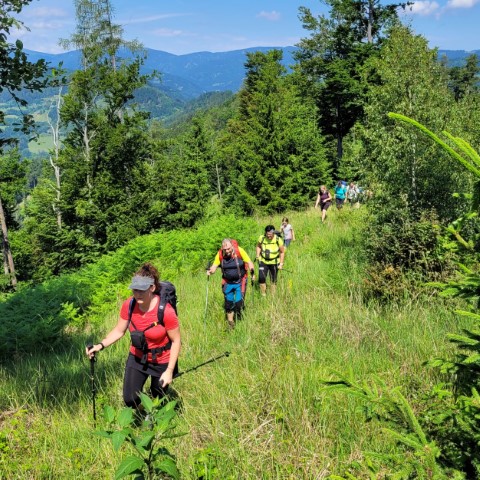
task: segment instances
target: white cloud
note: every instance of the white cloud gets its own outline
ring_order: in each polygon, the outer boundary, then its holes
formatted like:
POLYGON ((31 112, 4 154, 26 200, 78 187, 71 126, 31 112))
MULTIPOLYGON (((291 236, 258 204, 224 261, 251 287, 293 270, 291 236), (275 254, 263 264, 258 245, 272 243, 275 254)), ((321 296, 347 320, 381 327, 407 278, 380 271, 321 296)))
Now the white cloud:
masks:
POLYGON ((155 36, 164 37, 177 37, 185 33, 181 30, 176 29, 172 29, 160 28, 161 29, 157 29, 152 32, 155 36))
POLYGON ((476 4, 478 3, 478 0, 449 0, 447 3, 447 8, 455 9, 458 8, 471 8, 476 4))
POLYGON ((119 23, 126 25, 153 22, 159 20, 163 20, 182 16, 186 16, 186 14, 162 14, 160 15, 153 15, 144 17, 136 18, 130 18, 127 20, 119 20, 119 23))
MULTIPOLYGON (((426 1, 417 1, 407 7, 412 14, 423 16, 427 16, 438 12, 440 5, 435 1, 424 0, 426 1)), ((459 0, 452 0, 457 1, 459 0)))
POLYGON ((258 15, 257 13, 257 17, 267 19, 265 20, 272 21, 279 21, 281 16, 279 12, 275 11, 268 12, 264 11, 261 11, 258 15))
POLYGON ((68 17, 69 13, 65 10, 56 8, 40 7, 39 8, 35 8, 31 10, 25 11, 25 17, 30 18, 41 18, 45 17, 49 18, 53 17, 62 18, 68 17))

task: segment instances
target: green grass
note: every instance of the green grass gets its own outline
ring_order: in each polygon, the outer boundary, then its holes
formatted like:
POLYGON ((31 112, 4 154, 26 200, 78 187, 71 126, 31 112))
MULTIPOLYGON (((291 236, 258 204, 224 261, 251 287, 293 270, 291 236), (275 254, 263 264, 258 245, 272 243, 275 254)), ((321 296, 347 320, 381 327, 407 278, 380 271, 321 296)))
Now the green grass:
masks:
MULTIPOLYGON (((340 473, 365 450, 384 451, 396 448, 376 422, 365 423, 358 401, 342 394, 324 392, 320 381, 350 372, 359 382, 378 376, 390 386, 403 385, 406 396, 412 399, 436 380, 422 365, 425 360, 447 353, 450 348, 444 334, 459 330, 458 319, 437 299, 418 300, 384 307, 371 303, 367 306, 362 299, 362 259, 358 248, 360 226, 369 219, 364 210, 331 212, 325 225, 320 224, 318 211, 287 212, 298 238, 287 251, 285 269, 280 275, 276 297, 261 298, 257 289, 247 291, 247 308, 244 318, 233 331, 227 330, 223 314, 219 272, 208 282, 208 310, 205 318, 207 280, 203 271, 180 274, 175 280, 178 291, 183 347, 180 360, 181 371, 228 350, 233 354, 176 379, 173 390, 179 401, 178 430, 187 434, 170 443, 169 448, 176 456, 183 479, 194 479, 199 454, 204 453, 211 479, 322 479, 333 473, 340 473)), ((84 341, 90 334, 86 332, 55 351, 20 355, 0 368, 0 478, 37 479, 111 479, 125 451, 114 452, 110 444, 93 433, 89 365, 83 352, 84 341)), ((102 406, 108 404, 120 408, 123 370, 129 340, 124 338, 100 354, 96 363, 97 411, 100 427, 102 406)), ((99 338, 116 323, 118 306, 107 314, 94 337, 99 338)), ((257 219, 258 231, 248 232, 244 237, 257 238, 267 223, 279 224, 280 217, 257 219)), ((255 245, 243 245, 251 253, 255 245)))

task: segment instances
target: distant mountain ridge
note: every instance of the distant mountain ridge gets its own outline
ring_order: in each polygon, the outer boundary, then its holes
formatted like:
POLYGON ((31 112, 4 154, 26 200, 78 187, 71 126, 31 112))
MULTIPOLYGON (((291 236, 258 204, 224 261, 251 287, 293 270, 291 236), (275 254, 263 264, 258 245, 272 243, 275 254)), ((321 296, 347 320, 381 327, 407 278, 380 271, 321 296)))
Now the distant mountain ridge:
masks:
MULTIPOLYGON (((295 47, 255 47, 246 49, 215 53, 209 52, 199 52, 181 55, 176 55, 163 51, 151 49, 146 49, 147 57, 142 68, 142 73, 151 73, 156 70, 161 73, 161 81, 152 82, 154 86, 171 95, 175 92, 181 100, 190 100, 208 92, 219 91, 238 91, 242 84, 245 74, 245 63, 247 59, 246 52, 267 52, 274 49, 283 50, 283 64, 288 68, 294 63, 293 54, 295 47)), ((50 54, 29 50, 25 50, 32 62, 41 58, 45 59, 52 66, 56 66, 63 61, 63 68, 70 70, 76 70, 80 68, 80 50, 57 54, 50 54)), ((126 58, 132 55, 127 52, 123 52, 126 58)))
MULTIPOLYGON (((246 53, 259 51, 264 53, 274 49, 281 50, 283 54, 283 65, 288 68, 294 64, 293 55, 297 48, 292 46, 285 47, 255 47, 224 52, 198 52, 180 55, 176 55, 160 50, 146 49, 147 56, 141 73, 151 73, 155 70, 161 73, 161 81, 152 82, 153 86, 182 101, 187 101, 198 97, 204 93, 218 91, 230 91, 235 92, 240 89, 245 75, 245 63, 247 59, 246 53)), ((63 67, 69 70, 75 70, 80 68, 80 50, 57 54, 48 54, 25 49, 31 61, 43 58, 54 67, 63 61, 63 67)), ((480 49, 469 52, 462 50, 438 50, 439 58, 446 56, 450 65, 461 65, 469 55, 474 54, 480 55, 480 49)), ((128 58, 131 54, 125 51, 123 56, 128 58)))

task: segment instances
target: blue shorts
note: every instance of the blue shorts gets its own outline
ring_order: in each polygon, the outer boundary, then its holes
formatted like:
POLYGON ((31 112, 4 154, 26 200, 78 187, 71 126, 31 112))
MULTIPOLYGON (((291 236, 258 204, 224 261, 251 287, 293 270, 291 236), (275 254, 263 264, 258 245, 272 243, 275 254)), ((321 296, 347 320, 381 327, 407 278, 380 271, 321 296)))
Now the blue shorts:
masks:
MULTIPOLYGON (((225 300, 224 307, 226 312, 239 311, 243 308, 244 302, 244 291, 242 295, 242 283, 237 284, 223 284, 222 288, 224 295, 225 300)), ((242 282, 244 283, 246 289, 246 282, 242 282)))
POLYGON ((223 291, 225 298, 225 300, 232 302, 237 302, 242 300, 241 284, 237 284, 225 284, 223 287, 223 291))

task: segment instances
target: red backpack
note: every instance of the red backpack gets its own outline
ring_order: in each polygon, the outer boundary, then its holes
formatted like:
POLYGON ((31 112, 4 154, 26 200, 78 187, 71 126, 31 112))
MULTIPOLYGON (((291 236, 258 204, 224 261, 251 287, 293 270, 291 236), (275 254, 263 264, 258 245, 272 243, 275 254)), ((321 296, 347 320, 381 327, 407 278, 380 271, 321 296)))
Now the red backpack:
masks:
MULTIPOLYGON (((234 248, 235 255, 237 258, 241 258, 241 256, 237 240, 231 239, 231 243, 233 248, 234 248)), ((223 251, 221 248, 218 253, 219 253, 219 258, 221 262, 223 259, 223 251)))

